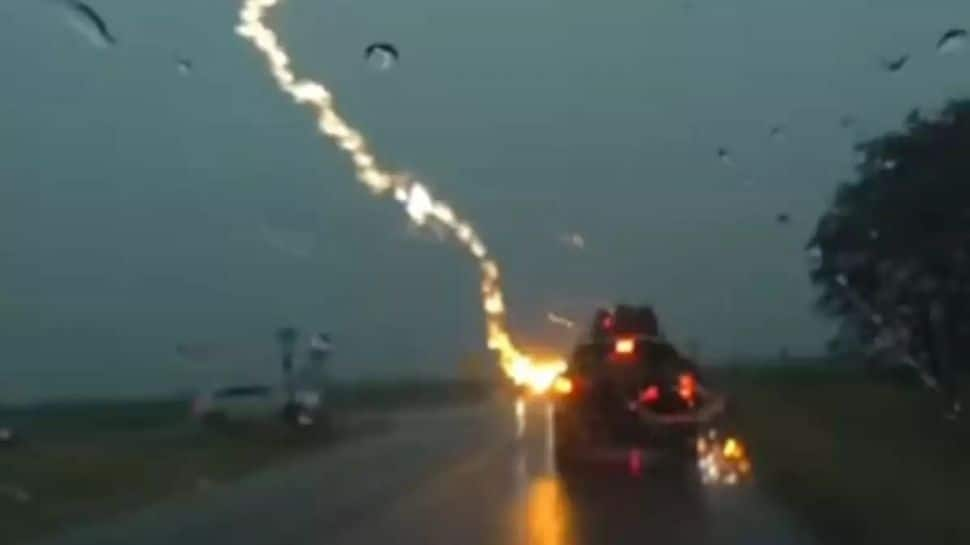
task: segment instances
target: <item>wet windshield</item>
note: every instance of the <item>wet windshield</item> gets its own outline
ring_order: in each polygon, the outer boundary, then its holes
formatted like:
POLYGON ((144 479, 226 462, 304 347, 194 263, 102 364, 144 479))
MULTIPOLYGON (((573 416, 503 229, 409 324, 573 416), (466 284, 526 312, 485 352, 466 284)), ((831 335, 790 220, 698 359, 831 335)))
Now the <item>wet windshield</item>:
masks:
POLYGON ((961 401, 970 342, 970 3, 953 0, 652 1, 236 0, 223 1, 9 0, 0 3, 0 185, 0 543, 135 543, 369 543, 527 543, 573 545, 657 540, 676 543, 970 543, 970 527, 955 491, 970 486, 970 437, 961 401), (591 370, 638 378, 615 394, 601 395, 591 370))

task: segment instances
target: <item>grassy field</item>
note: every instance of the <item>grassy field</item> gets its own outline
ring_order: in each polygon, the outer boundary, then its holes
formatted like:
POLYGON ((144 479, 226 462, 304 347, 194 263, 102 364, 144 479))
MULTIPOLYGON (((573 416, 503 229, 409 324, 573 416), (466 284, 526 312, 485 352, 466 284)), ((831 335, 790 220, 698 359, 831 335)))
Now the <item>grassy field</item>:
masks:
POLYGON ((448 406, 458 404, 479 401, 490 395, 496 387, 479 382, 426 379, 405 379, 392 381, 368 380, 335 384, 330 390, 330 402, 333 407, 340 409, 352 409, 359 408, 393 410, 398 408, 448 406))
POLYGON ((967 512, 966 491, 970 490, 970 424, 944 421, 937 399, 903 380, 875 379, 856 369, 828 366, 803 366, 791 368, 773 367, 734 368, 717 376, 736 401, 733 420, 752 450, 757 478, 766 490, 814 525, 828 542, 889 545, 902 544, 970 544, 970 517, 967 512))
POLYGON ((0 408, 0 426, 12 426, 24 436, 19 444, 0 448, 0 543, 19 543, 75 525, 131 510, 162 498, 199 493, 210 487, 233 480, 270 464, 279 463, 341 440, 377 433, 388 428, 391 421, 381 413, 396 409, 472 402, 482 399, 488 391, 480 386, 434 381, 405 381, 398 383, 357 383, 340 385, 333 390, 334 426, 309 432, 293 430, 281 422, 267 420, 215 431, 202 428, 190 418, 188 400, 76 402, 52 403, 26 408, 0 408))

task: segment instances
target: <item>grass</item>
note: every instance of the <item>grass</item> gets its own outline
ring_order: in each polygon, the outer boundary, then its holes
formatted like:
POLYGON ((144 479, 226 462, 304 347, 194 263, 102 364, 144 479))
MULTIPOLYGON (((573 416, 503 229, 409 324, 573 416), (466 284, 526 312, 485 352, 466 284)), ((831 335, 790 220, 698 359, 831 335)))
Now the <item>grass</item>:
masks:
MULTIPOLYGON (((196 493, 210 485, 228 482, 273 463, 279 463, 352 434, 376 430, 375 425, 366 430, 338 428, 338 433, 332 434, 321 431, 297 432, 280 423, 264 422, 217 431, 207 430, 184 420, 155 427, 135 426, 129 419, 111 416, 122 407, 105 405, 96 419, 100 426, 84 433, 73 416, 66 419, 76 425, 59 433, 53 429, 43 429, 37 434, 26 437, 20 445, 0 450, 0 485, 24 490, 30 494, 30 501, 17 501, 8 493, 0 498, 0 543, 16 543, 142 506, 165 497, 196 493), (105 420, 121 424, 116 428, 103 425, 105 420)), ((44 415, 45 424, 53 424, 56 419, 53 415, 44 415)))
POLYGON ((933 396, 896 377, 876 379, 850 367, 817 366, 734 368, 717 376, 736 401, 733 417, 753 453, 757 477, 766 490, 814 525, 830 542, 887 545, 921 543, 930 544, 970 543, 970 519, 966 512, 966 490, 970 490, 970 427, 965 422, 953 424, 942 419, 939 403, 933 396))
POLYGON ((24 438, 14 446, 0 447, 0 543, 20 543, 80 524, 99 520, 167 498, 196 493, 212 485, 229 482, 261 468, 283 462, 338 441, 386 429, 388 420, 379 416, 359 417, 360 412, 386 411, 410 407, 438 406, 480 400, 487 394, 485 387, 441 381, 409 381, 394 383, 369 382, 339 385, 332 390, 332 401, 336 416, 332 428, 297 432, 282 423, 269 420, 232 426, 218 431, 204 429, 190 419, 188 400, 113 401, 48 403, 30 408, 0 408, 0 425, 13 426, 24 438), (18 488, 30 494, 29 501, 18 501, 14 496, 18 488))
POLYGON ((188 399, 159 399, 130 401, 100 400, 79 402, 57 401, 22 407, 0 407, 0 424, 27 431, 34 438, 64 438, 95 433, 133 432, 173 427, 187 422, 190 403, 188 399))
POLYGON ((458 381, 439 379, 404 379, 395 381, 377 380, 367 380, 335 384, 329 391, 329 401, 333 407, 346 409, 365 408, 390 410, 402 408, 447 406, 483 400, 492 393, 495 387, 481 382, 473 381, 458 381))

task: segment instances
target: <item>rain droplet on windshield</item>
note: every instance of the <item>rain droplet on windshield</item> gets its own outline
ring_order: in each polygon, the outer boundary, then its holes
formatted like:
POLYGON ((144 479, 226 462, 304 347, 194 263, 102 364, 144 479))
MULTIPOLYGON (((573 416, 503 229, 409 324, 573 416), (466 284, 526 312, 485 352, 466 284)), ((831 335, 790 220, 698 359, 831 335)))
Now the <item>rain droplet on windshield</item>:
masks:
POLYGON ((968 39, 968 34, 967 30, 960 28, 954 28, 945 32, 938 41, 936 49, 939 54, 952 54, 960 51, 966 46, 968 39))
POLYGON ((104 18, 93 8, 86 3, 75 0, 65 0, 61 3, 69 24, 90 43, 96 47, 105 48, 116 44, 117 40, 109 28, 104 18))
POLYGON ((880 234, 878 230, 874 229, 870 229, 869 233, 869 238, 872 240, 876 240, 879 238, 880 234))
POLYGON ((881 165, 882 165, 883 169, 888 170, 894 170, 898 164, 896 160, 892 159, 888 159, 883 161, 881 165))
POLYGON ((318 241, 315 217, 310 213, 284 208, 284 209, 267 210, 259 227, 261 237, 264 242, 279 252, 292 257, 304 259, 310 257, 317 246, 318 241))
POLYGON ((784 127, 780 125, 775 125, 770 130, 770 135, 773 140, 778 141, 783 141, 785 138, 785 131, 784 127))
POLYGON ((845 274, 838 274, 836 277, 836 281, 839 285, 843 286, 847 286, 848 284, 847 278, 845 274))
POLYGON ((365 50, 365 58, 368 64, 373 68, 380 71, 384 71, 390 69, 399 60, 399 53, 396 47, 390 43, 382 42, 377 42, 367 46, 365 50))
POLYGON ((779 213, 776 217, 777 222, 782 224, 786 224, 790 222, 790 215, 787 213, 779 213))
POLYGON ((717 148, 717 156, 720 161, 724 164, 728 166, 733 165, 733 160, 731 155, 729 151, 723 147, 717 148))
POLYGON ((177 61, 177 69, 180 74, 185 76, 190 75, 194 68, 194 66, 191 60, 184 58, 179 58, 177 61))
POLYGON ((898 72, 904 68, 907 63, 909 59, 909 55, 904 54, 896 58, 890 59, 883 59, 882 64, 883 68, 888 71, 893 73, 898 72))
POLYGON ((844 129, 850 128, 854 126, 856 121, 851 115, 845 115, 840 118, 839 123, 840 127, 844 129))
POLYGON ((581 234, 577 233, 570 233, 562 235, 560 239, 565 245, 570 246, 577 249, 584 249, 586 244, 585 239, 581 234))

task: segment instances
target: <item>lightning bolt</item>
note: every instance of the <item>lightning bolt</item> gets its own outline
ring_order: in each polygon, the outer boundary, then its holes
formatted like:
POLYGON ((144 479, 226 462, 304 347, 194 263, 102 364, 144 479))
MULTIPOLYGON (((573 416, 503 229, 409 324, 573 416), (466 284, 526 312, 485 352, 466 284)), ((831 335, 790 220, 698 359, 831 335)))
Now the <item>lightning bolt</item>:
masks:
POLYGON ((276 34, 265 22, 267 13, 282 0, 245 0, 241 8, 236 32, 259 50, 267 61, 270 72, 280 90, 291 97, 295 102, 311 109, 316 117, 318 130, 348 155, 354 167, 356 178, 376 196, 390 196, 401 205, 413 223, 419 226, 439 226, 452 236, 476 261, 481 275, 481 301, 485 317, 488 348, 497 352, 502 369, 516 384, 525 385, 538 392, 545 391, 565 368, 565 362, 558 360, 537 362, 515 347, 508 332, 499 268, 473 226, 457 214, 449 204, 434 197, 427 187, 407 174, 389 171, 380 166, 363 135, 343 119, 336 107, 332 95, 321 82, 300 78, 293 72, 289 55, 276 34))

